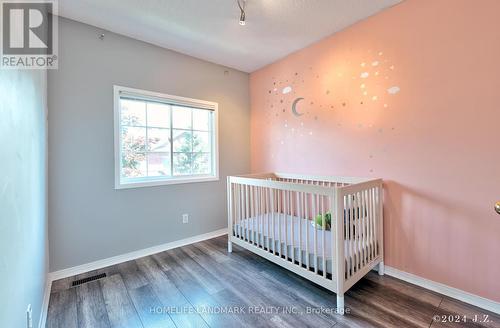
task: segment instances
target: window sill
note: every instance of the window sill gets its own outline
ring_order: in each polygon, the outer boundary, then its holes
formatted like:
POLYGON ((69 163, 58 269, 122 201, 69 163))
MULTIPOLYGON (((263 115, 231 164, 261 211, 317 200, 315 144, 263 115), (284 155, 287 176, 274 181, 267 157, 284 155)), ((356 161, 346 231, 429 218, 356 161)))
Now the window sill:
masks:
POLYGON ((138 180, 134 182, 125 182, 117 181, 115 184, 115 190, 125 189, 129 189, 147 187, 163 186, 168 185, 182 184, 195 183, 210 182, 219 181, 219 176, 195 176, 193 177, 189 177, 169 179, 157 180, 147 181, 149 180, 138 180))

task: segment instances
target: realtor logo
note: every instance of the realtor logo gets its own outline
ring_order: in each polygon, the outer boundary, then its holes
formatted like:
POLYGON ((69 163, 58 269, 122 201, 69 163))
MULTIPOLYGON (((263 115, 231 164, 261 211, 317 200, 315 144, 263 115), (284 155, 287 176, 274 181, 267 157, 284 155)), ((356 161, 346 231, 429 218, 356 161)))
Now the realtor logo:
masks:
POLYGON ((57 5, 56 0, 34 0, 28 1, 0 0, 2 21, 1 26, 1 44, 2 48, 1 57, 1 67, 5 69, 57 69, 57 5))

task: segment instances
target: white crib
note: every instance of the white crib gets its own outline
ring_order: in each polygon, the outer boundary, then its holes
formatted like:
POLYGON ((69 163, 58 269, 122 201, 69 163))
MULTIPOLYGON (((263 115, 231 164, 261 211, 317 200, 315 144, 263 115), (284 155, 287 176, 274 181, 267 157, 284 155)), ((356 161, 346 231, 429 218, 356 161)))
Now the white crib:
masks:
POLYGON ((232 252, 232 242, 261 256, 337 294, 337 309, 340 314, 344 314, 344 293, 368 272, 377 266, 379 274, 383 275, 383 201, 382 180, 345 177, 332 177, 310 176, 275 173, 228 177, 228 251, 232 252))

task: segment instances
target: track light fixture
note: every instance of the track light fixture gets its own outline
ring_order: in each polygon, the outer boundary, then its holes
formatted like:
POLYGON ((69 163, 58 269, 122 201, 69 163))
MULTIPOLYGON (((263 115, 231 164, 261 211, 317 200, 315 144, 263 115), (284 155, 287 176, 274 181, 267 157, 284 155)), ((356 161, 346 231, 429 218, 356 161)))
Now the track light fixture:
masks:
POLYGON ((236 0, 241 13, 240 12, 240 17, 239 24, 242 26, 246 25, 246 15, 245 10, 246 0, 236 0))

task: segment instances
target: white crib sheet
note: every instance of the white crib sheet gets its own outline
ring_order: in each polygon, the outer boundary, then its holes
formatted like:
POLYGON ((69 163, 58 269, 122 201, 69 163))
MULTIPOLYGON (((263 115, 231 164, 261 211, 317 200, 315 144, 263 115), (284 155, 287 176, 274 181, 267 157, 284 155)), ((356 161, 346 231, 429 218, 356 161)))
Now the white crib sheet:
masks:
MULTIPOLYGON (((248 240, 253 241, 262 247, 268 248, 268 237, 274 240, 276 251, 277 253, 279 249, 280 230, 281 232, 282 254, 284 255, 286 246, 289 258, 291 258, 291 251, 295 247, 295 260, 298 261, 299 253, 299 242, 302 250, 302 261, 306 264, 306 245, 308 245, 310 267, 314 268, 314 253, 315 228, 310 220, 294 216, 286 215, 286 224, 284 214, 274 213, 274 239, 273 236, 272 218, 271 214, 263 215, 235 222, 234 229, 236 236, 242 235, 248 240), (292 237, 292 225, 293 227, 293 240, 292 237), (302 233, 302 239, 299 238, 302 233)), ((323 245, 323 238, 325 243, 325 256, 327 259, 327 272, 331 274, 332 233, 330 230, 324 231, 316 228, 316 239, 318 262, 318 269, 322 271, 323 245)), ((351 249, 353 256, 357 256, 361 253, 366 254, 369 248, 375 246, 372 244, 367 244, 361 247, 360 243, 356 243, 356 247, 351 247, 354 241, 344 240, 345 249, 351 249)), ((345 259, 347 263, 352 260, 346 251, 345 259)), ((269 249, 273 249, 272 241, 269 249)))

